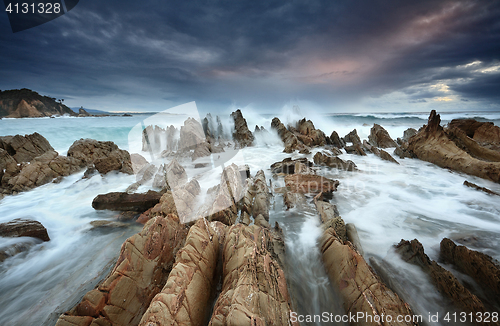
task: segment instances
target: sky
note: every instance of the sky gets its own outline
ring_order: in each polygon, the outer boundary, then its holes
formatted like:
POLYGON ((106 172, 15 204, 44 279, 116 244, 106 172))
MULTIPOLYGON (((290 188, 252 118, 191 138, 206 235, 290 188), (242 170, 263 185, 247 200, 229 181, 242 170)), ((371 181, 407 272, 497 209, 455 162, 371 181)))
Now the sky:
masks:
POLYGON ((201 111, 225 111, 232 108, 250 108, 259 112, 277 112, 285 106, 299 105, 303 112, 310 110, 328 113, 375 112, 481 111, 500 111, 500 1, 449 1, 423 0, 315 1, 233 0, 175 1, 81 0, 70 12, 47 23, 21 32, 13 33, 6 13, 0 14, 0 90, 30 88, 41 94, 64 99, 67 106, 110 111, 159 111, 194 100, 201 111))

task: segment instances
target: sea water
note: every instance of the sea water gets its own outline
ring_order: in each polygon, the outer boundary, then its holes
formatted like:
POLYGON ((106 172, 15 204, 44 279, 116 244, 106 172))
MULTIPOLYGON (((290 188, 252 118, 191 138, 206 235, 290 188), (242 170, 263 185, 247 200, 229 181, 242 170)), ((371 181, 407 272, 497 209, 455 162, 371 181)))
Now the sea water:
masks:
MULTIPOLYGON (((500 259, 500 200, 462 185, 464 179, 500 193, 500 186, 490 181, 440 168, 430 163, 414 159, 400 159, 393 155, 400 164, 383 161, 374 155, 362 156, 342 154, 340 158, 352 160, 359 167, 357 172, 341 171, 322 167, 318 169, 318 174, 341 181, 340 185, 331 202, 336 205, 346 223, 353 223, 357 227, 366 258, 374 257, 385 260, 400 273, 400 280, 415 299, 418 311, 423 314, 445 311, 447 307, 426 276, 417 269, 400 261, 392 249, 401 240, 419 239, 431 259, 438 260, 439 244, 443 237, 478 239, 470 247, 500 259)), ((0 224, 16 218, 31 218, 39 221, 47 228, 51 241, 42 243, 36 242, 29 251, 10 258, 0 264, 0 325, 53 325, 59 314, 72 307, 86 291, 90 290, 108 273, 119 253, 120 246, 126 238, 139 231, 142 226, 131 224, 128 228, 111 230, 107 232, 91 230, 90 222, 97 219, 115 219, 116 213, 105 211, 95 211, 90 204, 96 195, 113 191, 123 191, 135 180, 135 176, 114 173, 83 180, 81 172, 65 178, 59 184, 51 183, 18 195, 6 197, 0 201, 0 224)), ((297 298, 295 306, 299 314, 342 313, 339 297, 331 285, 322 265, 318 245, 321 229, 312 199, 308 197, 303 207, 285 211, 281 195, 273 194, 270 223, 278 222, 284 231, 287 250, 287 266, 291 291, 297 298)), ((120 116, 76 118, 0 119, 0 136, 38 132, 43 135, 60 154, 64 155, 75 140, 82 138, 113 141, 121 148, 129 150, 140 148, 143 139, 129 141, 128 136, 132 128, 146 119, 149 115, 135 115, 131 117, 120 116)), ((312 115, 308 113, 307 118, 328 135, 334 130, 342 137, 355 128, 362 139, 366 139, 374 122, 388 130, 392 138, 402 137, 403 131, 410 127, 417 129, 426 123, 427 114, 358 114, 312 115)), ((267 137, 257 137, 256 146, 239 150, 238 163, 248 164, 253 175, 261 168, 271 178, 270 165, 287 157, 312 159, 318 148, 308 155, 282 153, 283 146, 275 133, 267 137)), ((455 118, 464 117, 499 123, 500 114, 496 113, 442 113, 442 125, 455 118)), ((270 123, 274 115, 242 111, 251 131, 256 124, 270 130, 270 123)), ((221 170, 206 168, 199 179, 203 191, 219 183, 221 170)), ((302 117, 301 113, 285 111, 275 114, 284 122, 292 123, 302 117)), ((189 175, 196 173, 192 162, 184 162, 189 175)), ((9 244, 12 239, 0 238, 0 247, 9 244)), ((145 191, 149 186, 145 185, 138 190, 145 191)), ((328 324, 319 322, 314 325, 328 324)))

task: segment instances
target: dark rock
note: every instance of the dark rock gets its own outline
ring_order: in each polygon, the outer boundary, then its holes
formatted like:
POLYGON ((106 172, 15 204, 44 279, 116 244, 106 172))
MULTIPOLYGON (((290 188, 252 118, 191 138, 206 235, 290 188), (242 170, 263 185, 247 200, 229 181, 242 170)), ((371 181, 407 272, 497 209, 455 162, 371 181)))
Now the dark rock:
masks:
POLYGON ((361 145, 361 141, 357 133, 357 130, 355 129, 350 132, 344 137, 344 142, 350 142, 354 145, 358 144, 361 145))
POLYGON ((352 154, 360 155, 361 156, 365 156, 367 155, 365 151, 363 149, 361 143, 356 143, 356 144, 349 146, 345 146, 344 149, 345 149, 347 153, 352 154))
POLYGON ((50 241, 46 228, 39 222, 34 220, 17 218, 9 222, 0 224, 0 237, 32 237, 40 239, 43 241, 50 241))
POLYGON ((144 212, 145 211, 159 203, 161 197, 161 193, 149 190, 147 193, 139 193, 129 194, 125 192, 113 192, 106 194, 102 194, 95 197, 92 203, 92 207, 97 210, 101 210, 130 211, 144 212))
POLYGON ((68 107, 61 103, 56 102, 56 99, 47 96, 43 96, 29 89, 23 88, 24 89, 19 89, 0 91, 0 117, 20 118, 33 117, 47 117, 65 115, 76 116, 77 114, 68 107))
POLYGON ((500 194, 492 191, 484 187, 481 187, 473 183, 469 182, 466 179, 463 184, 464 185, 466 186, 486 193, 492 195, 500 196, 500 194))
POLYGON ((247 123, 239 109, 231 113, 231 117, 233 118, 234 122, 235 130, 233 134, 233 139, 238 143, 241 148, 253 145, 254 137, 250 130, 248 128, 247 123))
POLYGON ((121 222, 106 220, 97 220, 89 222, 92 226, 91 230, 104 229, 124 228, 129 226, 129 224, 121 222))
POLYGON ((93 177, 95 175, 100 174, 94 166, 89 166, 85 172, 84 171, 83 179, 87 179, 93 177))
POLYGON ((336 190, 339 184, 339 180, 332 180, 321 176, 309 174, 294 174, 285 176, 285 184, 288 190, 292 192, 303 193, 330 193, 336 190))
POLYGON ((381 149, 380 150, 380 155, 379 157, 384 160, 395 163, 399 165, 399 162, 394 159, 390 154, 385 151, 381 149))
POLYGON ((343 160, 338 157, 329 155, 325 152, 321 153, 322 152, 317 152, 314 156, 313 160, 315 164, 320 165, 328 166, 329 167, 339 169, 346 171, 353 171, 357 170, 357 168, 353 161, 349 161, 351 160, 345 161, 343 160))
POLYGON ((290 158, 286 158, 280 162, 273 163, 270 167, 271 169, 271 173, 275 174, 279 174, 281 173, 285 174, 289 174, 300 173, 297 171, 303 170, 307 170, 314 165, 306 158, 301 158, 293 160, 290 158))
POLYGON ((336 131, 333 131, 330 137, 331 144, 336 147, 339 148, 344 148, 345 146, 345 142, 341 139, 336 131))
POLYGON ((35 132, 35 133, 28 135, 23 136, 19 135, 11 136, 6 136, 0 137, 0 149, 4 149, 17 163, 30 162, 35 158, 49 151, 54 151, 54 150, 48 141, 41 135, 35 132))

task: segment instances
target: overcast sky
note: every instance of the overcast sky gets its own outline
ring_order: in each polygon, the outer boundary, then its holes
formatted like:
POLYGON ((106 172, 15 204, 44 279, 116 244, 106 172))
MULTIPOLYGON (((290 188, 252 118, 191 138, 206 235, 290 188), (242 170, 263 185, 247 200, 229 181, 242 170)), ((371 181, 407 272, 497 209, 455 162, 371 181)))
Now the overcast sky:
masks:
POLYGON ((285 105, 299 104, 303 112, 309 110, 328 112, 376 112, 492 110, 500 110, 500 1, 401 1, 329 1, 257 1, 230 0, 176 1, 81 0, 75 8, 63 16, 40 26, 13 34, 6 13, 0 15, 0 90, 28 87, 42 94, 64 99, 68 106, 114 111, 159 111, 194 100, 202 111, 225 110, 236 107, 250 107, 261 112, 277 112, 285 105))

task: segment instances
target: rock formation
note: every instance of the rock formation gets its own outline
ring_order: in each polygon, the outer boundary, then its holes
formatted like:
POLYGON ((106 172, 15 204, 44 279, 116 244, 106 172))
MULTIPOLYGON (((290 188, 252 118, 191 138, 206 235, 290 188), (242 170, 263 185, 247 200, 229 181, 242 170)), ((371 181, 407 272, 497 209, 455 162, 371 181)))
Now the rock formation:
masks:
POLYGON ((270 167, 273 174, 289 174, 300 173, 300 171, 306 171, 310 169, 314 164, 306 158, 300 158, 294 160, 290 158, 286 158, 280 162, 273 163, 270 167))
POLYGON ((397 146, 396 142, 392 139, 387 131, 381 126, 377 124, 373 124, 375 125, 371 128, 369 138, 368 136, 369 141, 372 145, 380 148, 384 148, 395 147, 397 146))
POLYGON ((292 175, 287 175, 285 178, 285 183, 287 190, 293 193, 330 193, 336 190, 339 184, 339 180, 332 180, 318 175, 310 174, 294 174, 292 175))
POLYGON ((449 123, 448 128, 457 128, 463 130, 466 134, 466 135, 485 147, 496 150, 500 150, 500 128, 496 126, 491 122, 479 122, 473 119, 454 119, 449 123))
POLYGON ((440 117, 434 110, 430 113, 428 124, 420 130, 418 134, 410 138, 408 147, 418 158, 435 164, 441 167, 450 169, 498 182, 500 181, 500 162, 490 162, 473 157, 468 153, 456 145, 448 136, 440 125, 440 117))
POLYGON ((333 131, 330 137, 330 141, 332 145, 338 148, 342 148, 345 147, 345 143, 343 139, 341 139, 336 131, 333 131))
POLYGON ((159 203, 162 196, 162 194, 151 190, 146 193, 134 193, 130 194, 126 192, 113 192, 105 194, 101 194, 95 197, 92 203, 92 207, 97 210, 101 210, 130 211, 143 212, 159 203))
POLYGON ((326 137, 324 133, 320 130, 315 128, 313 122, 304 118, 304 119, 298 121, 296 129, 299 132, 295 134, 303 144, 310 147, 315 146, 322 146, 326 145, 326 137))
POLYGON ((301 153, 306 153, 306 154, 310 152, 308 148, 297 138, 297 136, 286 128, 276 116, 272 121, 271 128, 275 129, 283 142, 285 147, 284 152, 291 153, 297 150, 301 153))
POLYGON ((60 326, 117 325, 122 326, 130 325, 131 326, 138 325, 143 315, 154 296, 163 289, 173 265, 176 253, 183 245, 188 229, 180 223, 176 215, 170 215, 166 217, 159 216, 149 221, 140 232, 127 239, 123 245, 117 263, 109 275, 96 289, 89 291, 75 307, 61 316, 55 325, 60 326))
POLYGON ((55 115, 65 115, 76 116, 77 114, 68 107, 61 103, 57 103, 55 98, 43 96, 29 89, 24 88, 19 90, 12 90, 0 91, 0 117, 17 118, 49 117, 55 115))
POLYGON ((361 141, 359 135, 358 137, 357 130, 355 129, 350 132, 343 138, 344 142, 350 142, 354 145, 359 144, 361 145, 361 141))
POLYGON ((329 155, 329 154, 323 151, 324 152, 318 152, 314 155, 313 159, 315 164, 318 165, 322 165, 346 171, 356 171, 357 169, 355 163, 349 160, 345 161, 336 156, 329 155))
POLYGON ((446 263, 453 264, 457 270, 472 277, 483 289, 487 295, 499 305, 500 305, 500 268, 497 261, 497 263, 489 256, 477 251, 471 250, 464 246, 457 245, 451 240, 445 237, 440 244, 440 259, 446 263))
POLYGON ((235 130, 233 134, 233 139, 238 143, 241 148, 253 145, 254 137, 250 130, 248 128, 247 123, 239 109, 231 113, 231 117, 233 118, 234 122, 235 130))
POLYGON ((188 177, 186 172, 183 166, 179 164, 175 158, 167 165, 163 164, 158 170, 157 174, 155 175, 153 183, 153 187, 161 189, 171 189, 180 186, 184 184, 188 181, 188 177))
POLYGON ((0 137, 0 149, 4 150, 18 163, 28 162, 32 161, 35 157, 39 156, 49 151, 55 151, 50 144, 43 136, 36 132, 35 133, 28 135, 23 136, 19 135, 11 136, 4 136, 0 137))
POLYGON ((35 220, 26 219, 18 218, 6 223, 0 223, 0 237, 30 237, 37 238, 43 241, 49 241, 50 239, 47 231, 45 227, 39 222, 35 220))
POLYGON ((473 183, 469 182, 466 179, 463 184, 464 185, 466 186, 488 194, 493 195, 500 196, 500 194, 492 191, 491 190, 484 187, 481 187, 473 183))
POLYGON ((255 225, 257 225, 270 228, 269 223, 270 194, 267 185, 265 175, 263 170, 259 170, 256 175, 253 181, 254 198, 251 210, 251 212, 255 222, 255 225))

